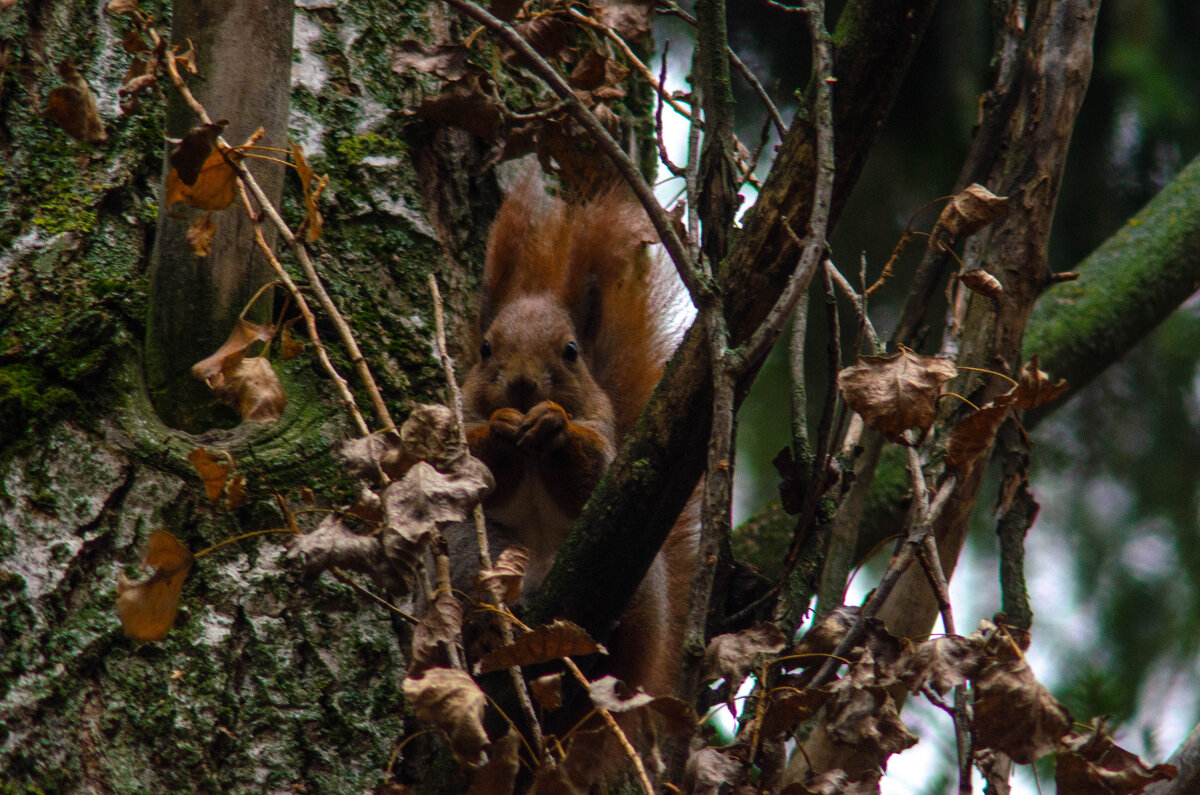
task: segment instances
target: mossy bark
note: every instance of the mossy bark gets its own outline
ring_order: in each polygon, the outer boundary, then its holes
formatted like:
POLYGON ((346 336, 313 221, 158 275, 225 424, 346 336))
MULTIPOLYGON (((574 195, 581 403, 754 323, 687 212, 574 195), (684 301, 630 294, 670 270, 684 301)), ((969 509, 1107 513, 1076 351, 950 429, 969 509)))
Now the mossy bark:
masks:
MULTIPOLYGON (((362 792, 379 783, 408 721, 399 686, 405 670, 404 630, 384 611, 333 580, 303 581, 286 559, 284 536, 261 535, 199 559, 186 583, 176 626, 162 642, 141 645, 123 637, 115 612, 116 580, 122 570, 135 579, 150 531, 164 527, 195 551, 245 531, 285 527, 275 495, 294 502, 300 487, 312 487, 321 507, 338 504, 354 489, 331 454, 350 428, 311 354, 275 363, 290 399, 280 422, 193 434, 168 427, 147 396, 142 354, 148 319, 148 261, 157 226, 163 150, 161 100, 149 96, 136 114, 120 115, 117 94, 130 57, 120 47, 128 23, 91 2, 27 2, 0 15, 0 46, 10 58, 0 90, 0 380, 0 792, 362 792), (96 92, 109 140, 94 148, 75 142, 38 113, 58 81, 54 65, 70 56, 96 92), (249 501, 235 511, 208 500, 186 454, 199 445, 230 451, 249 482, 249 501)), ((433 357, 426 273, 439 271, 454 332, 463 328, 497 191, 490 177, 480 176, 483 144, 451 129, 415 129, 399 112, 420 94, 411 81, 391 69, 391 43, 461 32, 425 4, 361 3, 303 4, 295 10, 290 135, 302 143, 316 171, 332 176, 323 207, 327 228, 313 255, 362 344, 394 414, 401 417, 412 402, 438 399, 442 378, 433 357)), ((302 217, 296 182, 288 178, 283 210, 294 225, 302 217)), ((171 297, 161 310, 176 317, 198 316, 207 309, 171 297)), ((319 327, 343 374, 352 373, 330 327, 319 327)), ((144 10, 169 24, 170 6, 144 1, 144 10)))

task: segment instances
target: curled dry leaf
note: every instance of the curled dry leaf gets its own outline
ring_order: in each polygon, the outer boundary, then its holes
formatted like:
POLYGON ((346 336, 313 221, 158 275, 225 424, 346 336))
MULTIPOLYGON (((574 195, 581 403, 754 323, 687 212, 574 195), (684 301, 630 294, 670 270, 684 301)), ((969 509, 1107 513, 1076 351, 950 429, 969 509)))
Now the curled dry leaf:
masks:
POLYGON ((203 162, 195 182, 190 185, 186 184, 174 168, 168 174, 166 180, 167 206, 183 201, 199 210, 212 211, 223 210, 233 202, 237 194, 237 174, 231 163, 237 163, 245 156, 235 149, 224 149, 218 144, 203 162))
POLYGON ((115 15, 120 15, 133 14, 139 11, 138 0, 111 0, 105 7, 108 12, 115 15))
POLYGON ((294 358, 303 352, 305 345, 303 341, 295 339, 292 335, 292 328, 298 321, 302 319, 302 316, 296 316, 284 322, 281 328, 280 347, 280 357, 285 360, 289 360, 294 358))
POLYGON ((216 229, 214 213, 210 212, 196 217, 189 226, 187 233, 187 239, 189 244, 196 256, 203 258, 210 254, 212 243, 216 229))
POLYGON ((414 116, 458 127, 488 141, 496 141, 504 120, 503 104, 496 98, 490 77, 478 67, 469 66, 468 71, 459 79, 444 84, 439 94, 423 101, 413 111, 414 116))
POLYGON ((465 795, 508 795, 514 791, 516 777, 519 767, 519 756, 520 736, 515 729, 511 729, 505 736, 488 747, 488 761, 476 771, 470 787, 465 795))
POLYGON ((550 624, 540 626, 520 636, 512 643, 498 648, 483 657, 479 664, 481 674, 513 667, 537 664, 564 657, 574 657, 597 653, 607 653, 603 646, 597 643, 580 627, 568 621, 557 620, 550 624))
POLYGON ((1025 410, 1035 408, 1062 396, 1068 390, 1068 384, 1063 378, 1053 384, 1048 374, 1038 368, 1038 356, 1035 355, 1023 365, 1018 381, 1018 385, 1012 392, 1014 409, 1025 410))
POLYGON ((256 342, 268 342, 274 334, 274 327, 271 323, 257 324, 239 317, 227 339, 218 350, 192 367, 192 375, 200 380, 208 382, 219 375, 222 370, 241 360, 248 348, 256 342))
POLYGON ((203 167, 215 148, 218 139, 228 124, 228 120, 223 120, 193 127, 178 143, 170 156, 170 163, 179 179, 187 186, 194 186, 203 167))
POLYGON ((105 142, 108 138, 100 116, 94 92, 70 59, 59 62, 58 71, 66 85, 54 89, 48 97, 44 116, 55 122, 70 136, 84 143, 97 144, 105 142))
POLYGON ((422 460, 410 468, 401 480, 394 481, 386 487, 382 494, 385 524, 388 530, 397 532, 411 541, 416 541, 440 522, 465 522, 492 485, 491 475, 485 464, 470 456, 463 456, 457 469, 441 472, 422 460))
POLYGON ((386 593, 393 596, 401 596, 409 592, 407 584, 415 559, 410 559, 408 568, 387 555, 378 534, 365 535, 353 532, 335 515, 327 515, 314 531, 297 536, 288 554, 290 558, 301 561, 306 575, 313 576, 334 567, 366 574, 386 593))
POLYGON ((448 667, 451 661, 446 648, 456 643, 462 630, 463 611, 460 601, 448 590, 439 590, 413 631, 412 646, 413 665, 410 674, 431 667, 448 667))
POLYGON ((1131 795, 1142 792, 1145 787, 1155 782, 1175 780, 1178 769, 1168 764, 1149 766, 1137 756, 1116 745, 1107 729, 1104 717, 1093 718, 1089 729, 1084 732, 1073 732, 1062 739, 1056 758, 1055 779, 1059 795, 1088 795, 1099 792, 1114 795, 1131 795))
POLYGON ((733 792, 735 788, 746 780, 748 771, 743 762, 715 748, 706 746, 693 751, 686 762, 683 779, 683 792, 689 795, 718 795, 718 793, 733 792))
POLYGON ((1009 407, 1005 405, 988 405, 960 420, 951 433, 947 443, 946 467, 963 473, 990 448, 997 432, 1009 414, 1009 407))
POLYGON ((831 688, 835 693, 827 705, 829 734, 837 741, 851 746, 869 755, 874 765, 886 770, 887 758, 916 744, 919 739, 910 732, 900 718, 893 699, 884 687, 876 685, 843 685, 846 680, 838 680, 831 688))
POLYGON ((1037 680, 1025 660, 1019 657, 987 666, 973 683, 976 696, 974 727, 978 748, 994 748, 1006 754, 1019 764, 1028 764, 1054 750, 1059 741, 1068 731, 1072 723, 1070 714, 1037 680))
POLYGON ((857 620, 860 609, 856 606, 842 604, 819 618, 801 639, 793 652, 793 656, 812 655, 813 659, 800 659, 799 663, 803 665, 823 664, 827 655, 831 654, 857 620))
POLYGON ((416 407, 401 427, 400 438, 412 456, 435 465, 440 469, 455 466, 466 450, 458 435, 453 412, 446 406, 435 404, 424 404, 416 407))
POLYGON ((624 80, 629 74, 629 69, 610 58, 595 50, 589 50, 583 56, 570 74, 569 83, 574 89, 582 91, 592 91, 604 87, 612 87, 624 80))
POLYGON ((619 680, 612 676, 606 676, 589 683, 588 690, 590 699, 595 707, 614 713, 628 712, 648 708, 656 712, 663 719, 662 728, 669 734, 678 734, 694 730, 697 722, 697 715, 691 705, 670 697, 655 697, 640 689, 632 692, 619 680))
POLYGON ((768 693, 767 708, 763 721, 762 730, 764 736, 771 737, 794 731, 799 724, 813 715, 828 699, 830 695, 829 691, 812 689, 800 690, 789 688, 778 688, 768 693))
POLYGON ((483 761, 483 751, 490 741, 483 726, 483 719, 486 697, 469 674, 460 670, 444 668, 433 668, 425 671, 420 678, 406 678, 401 687, 412 705, 419 720, 434 725, 445 734, 456 757, 467 764, 477 764, 483 761))
POLYGON ((275 422, 281 417, 287 401, 286 394, 269 360, 263 357, 244 358, 232 368, 225 368, 213 379, 208 382, 216 397, 234 409, 243 421, 266 423, 275 422))
POLYGON ((760 661, 762 655, 775 655, 785 647, 786 639, 781 631, 774 624, 764 623, 739 632, 720 635, 712 639, 706 648, 702 668, 702 681, 710 682, 723 677, 731 691, 735 691, 760 661))
POLYGON ((178 603, 184 581, 194 561, 192 553, 170 533, 164 530, 156 530, 150 535, 144 565, 155 567, 154 573, 141 582, 131 582, 121 572, 118 579, 117 611, 124 632, 128 637, 141 641, 155 641, 164 638, 176 619, 178 603))
POLYGON ((841 768, 819 773, 810 773, 803 782, 796 782, 783 789, 780 795, 878 795, 880 788, 879 783, 882 775, 877 771, 868 771, 862 774, 857 781, 850 781, 849 777, 841 768))
POLYGON ((1003 296, 1003 287, 997 278, 981 268, 973 268, 962 273, 959 280, 970 290, 986 297, 997 300, 1003 296))
POLYGON ((328 184, 328 176, 315 178, 312 170, 308 164, 301 147, 293 142, 291 146, 294 166, 300 179, 306 208, 304 227, 305 236, 308 242, 314 242, 319 238, 323 228, 323 218, 317 206, 317 201, 320 195, 328 184))
POLYGON ((563 694, 562 689, 562 673, 555 673, 538 677, 529 683, 530 692, 542 708, 548 711, 553 711, 561 707, 563 694))
POLYGON ((904 347, 898 354, 888 357, 860 356, 856 364, 843 369, 838 375, 838 385, 851 409, 860 414, 867 425, 881 432, 892 441, 904 444, 903 432, 914 427, 924 434, 934 422, 943 385, 957 375, 957 367, 945 358, 920 355, 904 347))
POLYGON ((238 474, 231 478, 226 489, 226 504, 229 509, 236 509, 245 503, 246 497, 246 479, 244 475, 238 474))
POLYGON ((491 595, 496 601, 509 602, 515 601, 520 597, 523 580, 530 555, 529 549, 519 545, 512 545, 504 549, 499 555, 493 568, 480 572, 477 586, 480 591, 491 595))
POLYGON ((599 21, 609 27, 628 43, 637 42, 649 35, 655 6, 654 2, 640 2, 636 0, 599 0, 594 5, 599 21))
POLYGON ((976 677, 986 661, 982 638, 976 636, 966 637, 954 635, 947 635, 914 645, 906 663, 906 670, 902 678, 912 693, 916 693, 927 683, 936 693, 943 694, 952 688, 976 677))
POLYGON ((930 239, 933 246, 936 237, 964 237, 975 233, 1007 213, 1008 209, 1008 198, 997 196, 984 186, 974 183, 953 197, 940 214, 930 239))
POLYGON ((205 485, 206 493, 210 501, 215 502, 225 489, 229 474, 233 467, 233 458, 226 450, 218 453, 211 452, 201 446, 189 453, 188 459, 196 469, 205 485))
POLYGON ((393 480, 401 478, 416 461, 415 456, 410 455, 397 434, 391 431, 385 431, 345 441, 337 451, 338 456, 343 460, 351 474, 370 480, 377 478, 380 470, 393 480))
POLYGON ((431 45, 420 41, 409 39, 402 42, 393 50, 392 69, 401 74, 411 70, 435 76, 447 81, 458 80, 464 76, 469 66, 468 61, 469 51, 465 45, 431 45))

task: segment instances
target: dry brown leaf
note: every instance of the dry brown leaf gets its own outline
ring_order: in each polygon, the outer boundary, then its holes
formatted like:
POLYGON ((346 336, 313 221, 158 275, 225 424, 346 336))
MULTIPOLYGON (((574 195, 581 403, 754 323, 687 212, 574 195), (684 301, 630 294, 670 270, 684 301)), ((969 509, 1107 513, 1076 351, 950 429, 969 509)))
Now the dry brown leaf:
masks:
POLYGON ((936 416, 938 403, 944 384, 957 375, 957 369, 951 361, 943 358, 921 355, 903 347, 898 354, 890 357, 860 356, 856 364, 843 369, 838 375, 838 385, 851 409, 860 414, 867 425, 881 432, 892 441, 904 444, 904 431, 916 427, 923 435, 930 428, 936 416))
POLYGON ((411 455, 419 459, 436 465, 444 471, 455 468, 467 451, 458 434, 453 412, 445 406, 436 404, 426 404, 415 407, 408 418, 401 426, 400 435, 402 442, 411 455))
POLYGON ((935 238, 942 236, 963 237, 973 234, 1008 213, 1008 199, 994 194, 984 186, 974 183, 953 197, 940 214, 930 239, 933 246, 935 238))
POLYGON ((599 21, 611 28, 628 43, 634 43, 649 35, 654 14, 655 3, 635 0, 598 0, 594 5, 599 21))
POLYGON ((656 698, 640 689, 631 693, 624 683, 613 676, 609 675, 588 683, 589 697, 595 707, 617 713, 630 711, 646 707, 656 698))
POLYGON ((523 580, 530 555, 529 549, 518 545, 514 545, 505 548, 500 554, 493 568, 480 572, 478 579, 478 588, 481 592, 492 595, 494 599, 504 602, 514 602, 520 597, 523 580))
POLYGON ((155 572, 141 582, 131 582, 121 572, 118 581, 117 611, 124 632, 128 637, 141 641, 155 641, 164 638, 176 619, 178 603, 184 581, 194 561, 192 553, 170 533, 164 530, 157 530, 150 534, 144 565, 155 567, 155 572))
POLYGON ((213 213, 209 212, 196 217, 189 226, 187 233, 187 240, 194 253, 199 257, 206 257, 210 254, 212 242, 216 231, 216 226, 213 213))
POLYGON ((476 771, 470 787, 465 795, 511 795, 514 790, 519 764, 518 750, 522 739, 514 727, 505 736, 488 747, 488 761, 476 771))
POLYGON ((185 134, 174 149, 170 157, 170 163, 180 180, 187 186, 194 186, 204 166, 217 144, 217 140, 228 125, 228 121, 223 119, 211 124, 198 125, 185 134))
POLYGON ((530 692, 541 707, 548 711, 553 711, 561 707, 563 694, 562 689, 562 673, 543 675, 529 682, 530 692))
POLYGON ((813 659, 799 659, 798 664, 807 666, 824 663, 826 658, 838 645, 857 620, 859 612, 858 606, 844 605, 838 606, 824 615, 819 617, 801 639, 792 653, 793 657, 811 656, 813 659))
POLYGON ((768 693, 767 710, 763 719, 762 730, 764 736, 771 737, 793 731, 799 724, 813 715, 830 697, 829 691, 812 689, 800 690, 779 688, 768 693))
POLYGON ((48 97, 47 106, 43 115, 55 122, 70 136, 84 143, 97 144, 105 142, 107 137, 103 122, 100 116, 94 92, 69 58, 58 65, 58 71, 66 85, 54 89, 48 97))
POLYGON ((1109 795, 1131 795, 1142 792, 1145 787, 1155 782, 1175 780, 1178 769, 1168 764, 1149 766, 1137 756, 1116 745, 1107 729, 1104 716, 1092 719, 1089 730, 1085 732, 1073 732, 1064 737, 1056 758, 1055 778, 1058 795, 1089 795, 1093 793, 1105 793, 1109 795))
POLYGON ((832 737, 865 753, 872 758, 872 765, 885 769, 887 758, 914 745, 918 740, 901 721, 893 699, 883 686, 848 683, 843 679, 833 684, 834 695, 827 707, 829 717, 828 730, 832 737))
POLYGON ((462 467, 442 473, 423 460, 411 467, 401 479, 388 485, 382 493, 386 529, 414 542, 419 541, 440 522, 465 522, 491 487, 492 481, 490 472, 483 463, 469 456, 463 456, 462 467))
POLYGON ((183 44, 178 44, 173 46, 172 53, 175 59, 177 68, 181 71, 194 75, 198 75, 199 71, 196 61, 193 43, 190 39, 186 41, 186 51, 183 44))
POLYGON ((445 734, 456 757, 467 764, 479 764, 489 740, 483 725, 486 697, 469 674, 460 670, 444 668, 433 668, 425 671, 420 678, 406 678, 402 685, 403 691, 411 703, 419 720, 435 725, 445 734))
POLYGON ((323 228, 323 218, 317 206, 317 201, 320 195, 328 184, 328 177, 324 176, 314 179, 314 174, 306 159, 300 146, 293 142, 291 146, 294 165, 301 182, 306 209, 306 215, 303 223, 305 235, 308 242, 314 242, 319 238, 323 228))
POLYGON ((233 367, 242 360, 248 348, 256 342, 269 342, 274 333, 274 325, 270 323, 257 324, 240 317, 236 322, 228 338, 217 351, 192 367, 192 376, 212 386, 212 381, 221 375, 222 371, 233 367))
POLYGON ((951 433, 947 443, 946 466, 950 469, 963 472, 990 448, 997 432, 1008 415, 1009 409, 1008 405, 987 405, 960 420, 951 433))
POLYGON ((281 329, 280 346, 280 355, 283 360, 289 360, 294 358, 304 351, 305 346, 304 342, 293 337, 291 332, 292 328, 298 321, 302 319, 302 316, 296 316, 284 322, 281 329))
POLYGON ((223 151, 219 144, 204 161, 194 184, 188 186, 173 168, 166 177, 167 206, 183 201, 200 210, 211 211, 223 210, 233 202, 237 194, 237 174, 230 162, 238 162, 245 156, 233 148, 223 151))
POLYGON ((606 652, 603 646, 595 642, 583 629, 572 623, 564 620, 557 620, 550 624, 539 626, 520 636, 512 643, 498 648, 483 657, 479 664, 481 674, 513 667, 537 664, 564 657, 573 657, 606 652))
POLYGON ((857 781, 850 781, 849 777, 841 768, 819 773, 810 773, 803 782, 797 782, 789 785, 782 790, 780 795, 878 795, 880 788, 879 783, 882 775, 877 771, 868 771, 862 774, 857 781))
POLYGON ((701 670, 702 682, 711 682, 723 677, 725 681, 723 688, 727 696, 727 704, 732 711, 734 694, 749 674, 760 662, 763 656, 776 654, 786 646, 786 639, 781 630, 773 624, 763 623, 739 632, 720 635, 713 638, 706 648, 701 670))
POLYGON ((225 489, 227 479, 233 466, 233 458, 228 452, 222 451, 218 454, 201 447, 194 450, 188 455, 188 459, 199 473, 204 483, 207 495, 210 501, 215 502, 225 489))
POLYGON ((234 409, 243 421, 266 423, 275 422, 281 417, 287 401, 286 394, 269 360, 261 356, 241 359, 233 368, 223 368, 220 374, 208 383, 215 396, 234 409))
POLYGON ((965 637, 954 635, 947 635, 922 642, 914 646, 906 662, 907 668, 902 679, 912 692, 917 693, 926 683, 938 694, 943 694, 952 688, 974 678, 986 662, 982 638, 978 636, 965 637))
POLYGON ((314 576, 333 567, 360 572, 369 576, 385 593, 395 596, 402 596, 409 592, 408 583, 411 577, 411 565, 415 565, 415 558, 410 559, 410 567, 406 569, 387 556, 378 534, 358 534, 346 527, 337 515, 331 514, 323 519, 316 529, 297 537, 288 553, 289 557, 300 560, 307 576, 314 576))
POLYGON ((1003 287, 997 278, 981 268, 974 268, 963 272, 960 276, 960 281, 970 290, 986 297, 998 300, 1003 296, 1003 287))
POLYGON ((1038 368, 1038 356, 1035 355, 1023 365, 1018 381, 1018 386, 1012 391, 1014 408, 1021 410, 1032 409, 1062 396, 1068 389, 1068 384, 1063 378, 1052 384, 1049 375, 1038 368))
POLYGON ((748 772, 745 763, 716 748, 705 746, 692 752, 686 763, 683 778, 683 791, 691 795, 716 795, 720 793, 735 792, 735 788, 746 780, 748 772))
POLYGON ((427 668, 450 666, 450 658, 447 647, 456 643, 462 630, 463 609, 459 601, 449 590, 440 590, 414 629, 411 643, 413 662, 410 675, 427 668))
POLYGON ((133 14, 139 11, 138 0, 111 0, 105 7, 108 12, 117 15, 133 14))
POLYGON ((497 140, 504 118, 503 106, 491 89, 491 78, 482 70, 472 67, 463 77, 445 84, 438 96, 425 100, 413 110, 415 116, 461 128, 487 141, 497 140))
POLYGON ((244 475, 239 474, 232 477, 229 482, 226 491, 226 504, 229 509, 236 509, 245 503, 246 499, 246 479, 244 475))
POLYGON ((393 51, 392 69, 401 74, 411 70, 435 76, 447 81, 459 80, 467 73, 469 51, 464 45, 432 45, 412 39, 400 42, 393 51))
POLYGON ((1052 751, 1071 726, 1071 715, 1036 679, 1023 657, 989 665, 973 682, 976 696, 974 728, 979 748, 994 748, 1006 754, 1019 764, 1027 764, 1052 751))
POLYGON ((122 38, 122 46, 125 52, 133 54, 148 53, 152 51, 141 31, 135 27, 129 30, 122 38))
POLYGON ((629 69, 610 58, 595 50, 589 50, 583 56, 572 71, 569 78, 570 85, 577 90, 584 91, 591 91, 604 87, 612 87, 624 80, 629 75, 629 69))

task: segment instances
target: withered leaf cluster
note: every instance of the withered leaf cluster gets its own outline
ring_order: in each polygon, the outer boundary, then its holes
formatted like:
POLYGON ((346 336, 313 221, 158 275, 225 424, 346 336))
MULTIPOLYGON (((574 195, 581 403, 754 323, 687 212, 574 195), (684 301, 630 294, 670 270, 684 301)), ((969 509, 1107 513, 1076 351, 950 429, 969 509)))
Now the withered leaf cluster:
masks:
MULTIPOLYGON (((422 96, 412 113, 419 118, 460 127, 493 144, 492 160, 498 161, 536 152, 545 169, 556 172, 568 187, 582 190, 605 177, 597 172, 605 167, 594 157, 594 143, 557 98, 521 71, 529 65, 520 54, 481 36, 465 44, 431 45, 409 39, 394 47, 392 69, 421 83, 422 96), (498 54, 486 49, 495 46, 500 47, 498 54)), ((534 13, 508 0, 492 4, 491 13, 509 22, 540 56, 558 68, 579 99, 615 134, 622 125, 613 103, 626 95, 630 67, 611 57, 598 41, 604 39, 597 31, 605 30, 634 46, 649 34, 654 3, 619 0, 580 5, 560 0, 534 13)))

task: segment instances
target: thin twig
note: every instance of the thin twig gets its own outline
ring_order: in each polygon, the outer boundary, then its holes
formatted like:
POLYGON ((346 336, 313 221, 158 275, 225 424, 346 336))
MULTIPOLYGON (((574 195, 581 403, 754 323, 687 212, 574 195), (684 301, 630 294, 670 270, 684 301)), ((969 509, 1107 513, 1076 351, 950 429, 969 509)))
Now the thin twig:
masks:
POLYGON ((278 259, 267 242, 261 230, 261 223, 253 209, 244 183, 239 183, 239 191, 243 205, 251 219, 257 244, 297 305, 298 309, 303 317, 308 335, 317 353, 318 360, 334 384, 342 402, 351 416, 361 436, 369 436, 371 432, 346 381, 335 368, 319 335, 316 324, 316 319, 299 288, 278 259))
MULTIPOLYGON (((641 786, 646 795, 653 795, 654 790, 640 756, 618 724, 609 710, 597 707, 596 711, 616 737, 626 755, 631 761, 635 769, 641 786)), ((579 683, 586 689, 590 683, 575 663, 569 657, 563 657, 562 660, 568 669, 579 683)))
MULTIPOLYGON (((657 99, 655 110, 655 141, 658 151, 660 160, 673 176, 678 177, 684 175, 684 170, 672 162, 663 139, 662 113, 664 93, 660 90, 656 95, 657 99)), ((663 45, 662 56, 662 64, 659 79, 660 84, 665 84, 670 41, 666 40, 663 45)))
POLYGON ((711 287, 700 279, 690 256, 676 233, 669 217, 657 201, 651 188, 642 177, 637 167, 599 120, 584 104, 554 67, 547 62, 514 28, 471 0, 446 0, 447 3, 486 27, 518 53, 529 67, 562 99, 568 102, 570 111, 596 145, 610 160, 645 209, 663 245, 674 264, 695 305, 700 306, 714 301, 711 287))
POLYGON ((858 321, 861 327, 865 329, 875 354, 881 354, 885 349, 866 312, 865 299, 853 287, 840 272, 831 260, 826 259, 825 265, 829 270, 835 284, 852 304, 855 308, 858 321))

